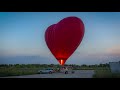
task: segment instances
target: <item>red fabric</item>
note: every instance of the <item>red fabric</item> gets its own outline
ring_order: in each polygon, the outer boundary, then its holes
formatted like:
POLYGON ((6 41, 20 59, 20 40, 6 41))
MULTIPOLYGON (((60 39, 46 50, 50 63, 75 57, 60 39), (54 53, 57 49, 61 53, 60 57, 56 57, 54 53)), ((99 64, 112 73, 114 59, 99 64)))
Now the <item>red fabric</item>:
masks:
POLYGON ((64 65, 66 61, 74 52, 80 44, 83 38, 84 34, 84 25, 81 19, 76 17, 69 17, 65 18, 56 24, 54 24, 48 27, 45 33, 45 40, 47 45, 51 52, 59 62, 62 65, 64 65), (62 62, 62 64, 60 60, 64 60, 62 62))

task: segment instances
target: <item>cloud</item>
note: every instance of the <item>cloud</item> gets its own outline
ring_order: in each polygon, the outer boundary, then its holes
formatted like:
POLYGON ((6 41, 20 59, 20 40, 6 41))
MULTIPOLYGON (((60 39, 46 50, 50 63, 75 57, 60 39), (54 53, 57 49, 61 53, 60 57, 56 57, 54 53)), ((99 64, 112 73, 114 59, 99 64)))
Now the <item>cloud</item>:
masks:
POLYGON ((57 61, 51 58, 44 57, 38 56, 12 56, 8 57, 0 57, 0 64, 50 64, 54 63, 57 64, 57 61))
POLYGON ((17 56, 21 55, 26 56, 24 55, 34 56, 32 55, 37 56, 48 57, 52 56, 50 51, 42 50, 38 48, 29 48, 31 49, 27 48, 29 49, 25 48, 19 49, 14 48, 14 50, 12 47, 11 49, 5 50, 0 50, 0 56, 17 56))
POLYGON ((120 55, 120 45, 116 45, 118 46, 113 46, 107 49, 106 52, 106 53, 114 55, 120 55))

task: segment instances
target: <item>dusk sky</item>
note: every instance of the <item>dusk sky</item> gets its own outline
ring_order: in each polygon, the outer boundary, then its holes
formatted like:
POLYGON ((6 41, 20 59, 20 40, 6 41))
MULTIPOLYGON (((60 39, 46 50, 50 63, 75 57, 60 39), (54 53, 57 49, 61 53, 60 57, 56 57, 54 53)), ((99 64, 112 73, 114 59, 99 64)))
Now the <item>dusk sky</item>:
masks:
POLYGON ((38 64, 42 63, 48 64, 46 63, 55 64, 59 64, 49 50, 45 42, 44 36, 47 28, 49 26, 60 21, 62 19, 66 17, 73 16, 79 17, 83 22, 85 26, 85 34, 81 43, 77 49, 67 61, 66 64, 92 64, 107 63, 113 61, 120 61, 120 13, 118 12, 0 12, 0 56, 3 57, 25 56, 39 56, 40 58, 36 60, 35 59, 27 60, 28 61, 24 60, 17 59, 13 61, 2 59, 0 59, 0 64, 7 63, 34 63, 38 63, 38 64))

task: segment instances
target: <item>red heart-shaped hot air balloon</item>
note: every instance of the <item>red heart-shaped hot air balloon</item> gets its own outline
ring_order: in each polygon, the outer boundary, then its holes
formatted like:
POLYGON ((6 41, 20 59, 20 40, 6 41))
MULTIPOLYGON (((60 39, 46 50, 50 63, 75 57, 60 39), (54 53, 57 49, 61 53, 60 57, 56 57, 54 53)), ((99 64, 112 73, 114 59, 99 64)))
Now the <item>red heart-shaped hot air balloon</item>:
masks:
POLYGON ((64 65, 66 61, 74 52, 80 44, 83 38, 84 34, 84 25, 81 19, 76 17, 69 17, 65 18, 56 24, 54 24, 48 27, 45 33, 45 40, 47 45, 51 52, 59 62, 62 65, 64 65))

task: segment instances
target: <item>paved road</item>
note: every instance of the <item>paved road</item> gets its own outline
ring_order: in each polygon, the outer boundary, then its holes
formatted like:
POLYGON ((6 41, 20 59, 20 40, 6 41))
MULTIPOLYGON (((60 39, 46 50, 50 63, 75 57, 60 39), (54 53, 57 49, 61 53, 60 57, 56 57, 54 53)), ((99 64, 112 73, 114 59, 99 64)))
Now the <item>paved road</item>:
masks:
POLYGON ((39 74, 31 75, 17 76, 3 77, 6 78, 92 78, 92 77, 94 74, 94 70, 75 70, 75 73, 73 74, 69 73, 71 74, 58 73, 48 74, 39 74))

